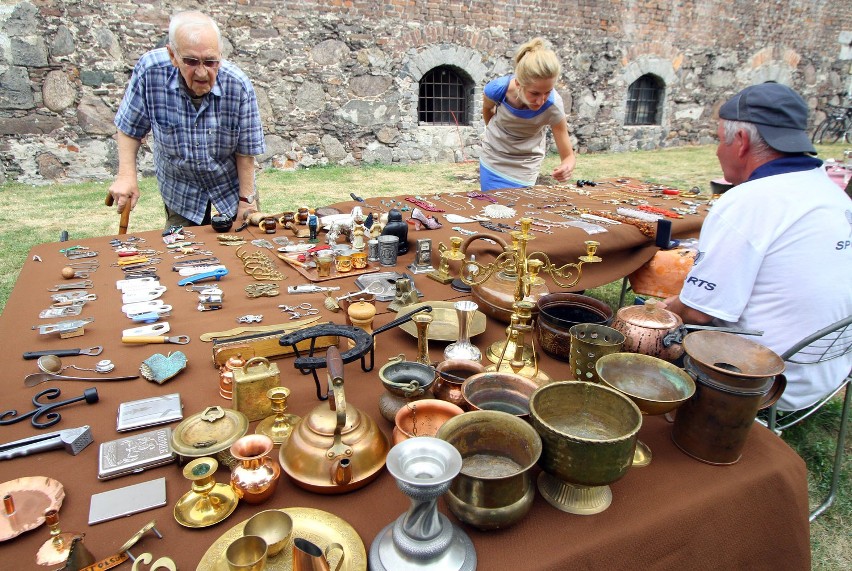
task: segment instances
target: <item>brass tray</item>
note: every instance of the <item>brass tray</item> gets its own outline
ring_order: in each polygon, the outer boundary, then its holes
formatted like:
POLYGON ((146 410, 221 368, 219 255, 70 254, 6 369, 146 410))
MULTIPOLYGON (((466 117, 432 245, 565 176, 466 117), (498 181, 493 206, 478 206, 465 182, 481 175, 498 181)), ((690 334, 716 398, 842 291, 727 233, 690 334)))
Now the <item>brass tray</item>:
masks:
POLYGON ((320 277, 316 268, 308 268, 303 266, 296 260, 294 260, 282 254, 278 254, 279 258, 304 277, 312 282, 318 282, 377 272, 383 268, 377 263, 368 262, 366 267, 362 269, 353 269, 348 272, 338 272, 333 263, 329 276, 320 277))
POLYGON ((37 528, 45 522, 44 512, 49 509, 60 510, 65 494, 62 484, 52 478, 40 476, 19 478, 0 484, 0 498, 10 494, 15 506, 15 511, 12 516, 0 515, 0 542, 13 538, 24 532, 37 528))
MULTIPOLYGON (((427 330, 427 339, 437 341, 458 341, 459 328, 456 310, 452 301, 427 301, 403 307, 402 311, 408 313, 426 305, 431 306, 433 319, 427 330)), ((477 310, 474 314, 469 331, 470 338, 476 336, 484 332, 486 328, 486 318, 485 314, 477 310)), ((400 325, 400 328, 416 338, 417 334, 416 325, 412 320, 400 325)))
MULTIPOLYGON (((352 526, 344 520, 331 513, 311 508, 292 507, 279 509, 291 516, 293 523, 293 532, 287 546, 276 556, 268 558, 265 569, 269 571, 292 571, 293 539, 297 537, 308 539, 324 550, 331 543, 339 543, 344 547, 345 557, 340 571, 367 571, 367 558, 364 544, 360 537, 352 526)), ((228 566, 224 556, 225 551, 232 542, 243 535, 243 530, 248 519, 233 527, 218 538, 205 553, 195 571, 228 571, 228 566)), ((337 556, 333 551, 331 560, 332 568, 337 564, 337 556)))

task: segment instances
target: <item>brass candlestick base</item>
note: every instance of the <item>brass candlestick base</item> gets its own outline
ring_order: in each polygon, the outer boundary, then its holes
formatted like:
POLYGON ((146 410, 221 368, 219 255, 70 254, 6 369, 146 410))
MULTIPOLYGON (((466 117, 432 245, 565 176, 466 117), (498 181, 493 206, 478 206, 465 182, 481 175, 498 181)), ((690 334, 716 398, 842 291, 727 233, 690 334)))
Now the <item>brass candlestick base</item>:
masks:
POLYGON ((199 528, 211 526, 227 518, 237 508, 238 498, 230 485, 216 482, 215 475, 219 463, 212 457, 201 457, 192 461, 184 467, 183 472, 184 477, 192 481, 192 489, 179 499, 174 508, 174 517, 180 525, 191 528, 199 528))
POLYGON ((273 442, 275 446, 279 446, 287 442, 295 426, 300 420, 299 416, 287 413, 287 399, 291 393, 288 388, 279 386, 271 388, 267 392, 267 396, 270 400, 272 404, 272 410, 274 414, 262 420, 256 428, 255 433, 268 436, 273 442))

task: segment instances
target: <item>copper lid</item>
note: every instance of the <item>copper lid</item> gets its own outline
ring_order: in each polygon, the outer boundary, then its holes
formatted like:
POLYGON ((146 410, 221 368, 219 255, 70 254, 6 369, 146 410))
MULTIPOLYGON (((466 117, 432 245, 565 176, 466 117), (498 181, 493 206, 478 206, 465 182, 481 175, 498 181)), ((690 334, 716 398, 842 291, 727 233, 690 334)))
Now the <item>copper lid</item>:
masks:
POLYGON ((650 299, 643 305, 636 305, 624 307, 618 310, 617 317, 626 323, 642 327, 656 329, 669 329, 674 328, 680 325, 679 318, 672 312, 664 308, 657 306, 657 300, 650 299))
POLYGON ((214 455, 219 452, 227 449, 238 439, 247 433, 249 422, 244 414, 235 410, 218 406, 213 406, 205 409, 201 412, 184 419, 172 432, 171 447, 177 453, 186 457, 198 457, 214 455))

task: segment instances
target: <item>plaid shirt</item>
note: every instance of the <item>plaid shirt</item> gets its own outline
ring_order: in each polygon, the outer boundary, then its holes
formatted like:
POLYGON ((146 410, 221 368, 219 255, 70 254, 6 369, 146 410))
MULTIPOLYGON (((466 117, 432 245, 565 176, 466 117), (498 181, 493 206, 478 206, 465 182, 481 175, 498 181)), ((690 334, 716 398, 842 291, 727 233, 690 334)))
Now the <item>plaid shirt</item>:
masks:
POLYGON ((203 219, 209 201, 220 213, 234 217, 237 211, 239 188, 235 154, 256 156, 266 151, 256 96, 249 79, 239 68, 226 61, 222 61, 214 85, 197 110, 182 84, 179 71, 171 62, 165 47, 145 53, 137 63, 114 121, 119 130, 131 137, 141 139, 152 131, 154 142, 153 148, 157 179, 163 199, 168 208, 197 223, 203 219))

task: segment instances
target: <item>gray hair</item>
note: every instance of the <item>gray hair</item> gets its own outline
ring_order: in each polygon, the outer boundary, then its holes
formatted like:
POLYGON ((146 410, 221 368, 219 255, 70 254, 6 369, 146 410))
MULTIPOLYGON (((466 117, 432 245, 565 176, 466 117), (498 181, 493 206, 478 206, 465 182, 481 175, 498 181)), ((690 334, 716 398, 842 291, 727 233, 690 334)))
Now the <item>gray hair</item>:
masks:
POLYGON ((760 134, 755 124, 750 122, 722 119, 726 145, 731 145, 738 131, 743 130, 748 134, 750 143, 752 148, 751 153, 758 158, 768 158, 778 153, 768 144, 760 134))
POLYGON ((181 30, 187 30, 187 39, 191 42, 197 41, 199 30, 206 28, 211 28, 215 31, 217 38, 219 51, 221 52, 223 48, 223 43, 221 33, 219 28, 215 21, 210 17, 203 13, 198 11, 182 11, 174 15, 171 19, 168 32, 169 45, 176 51, 176 37, 181 30))

